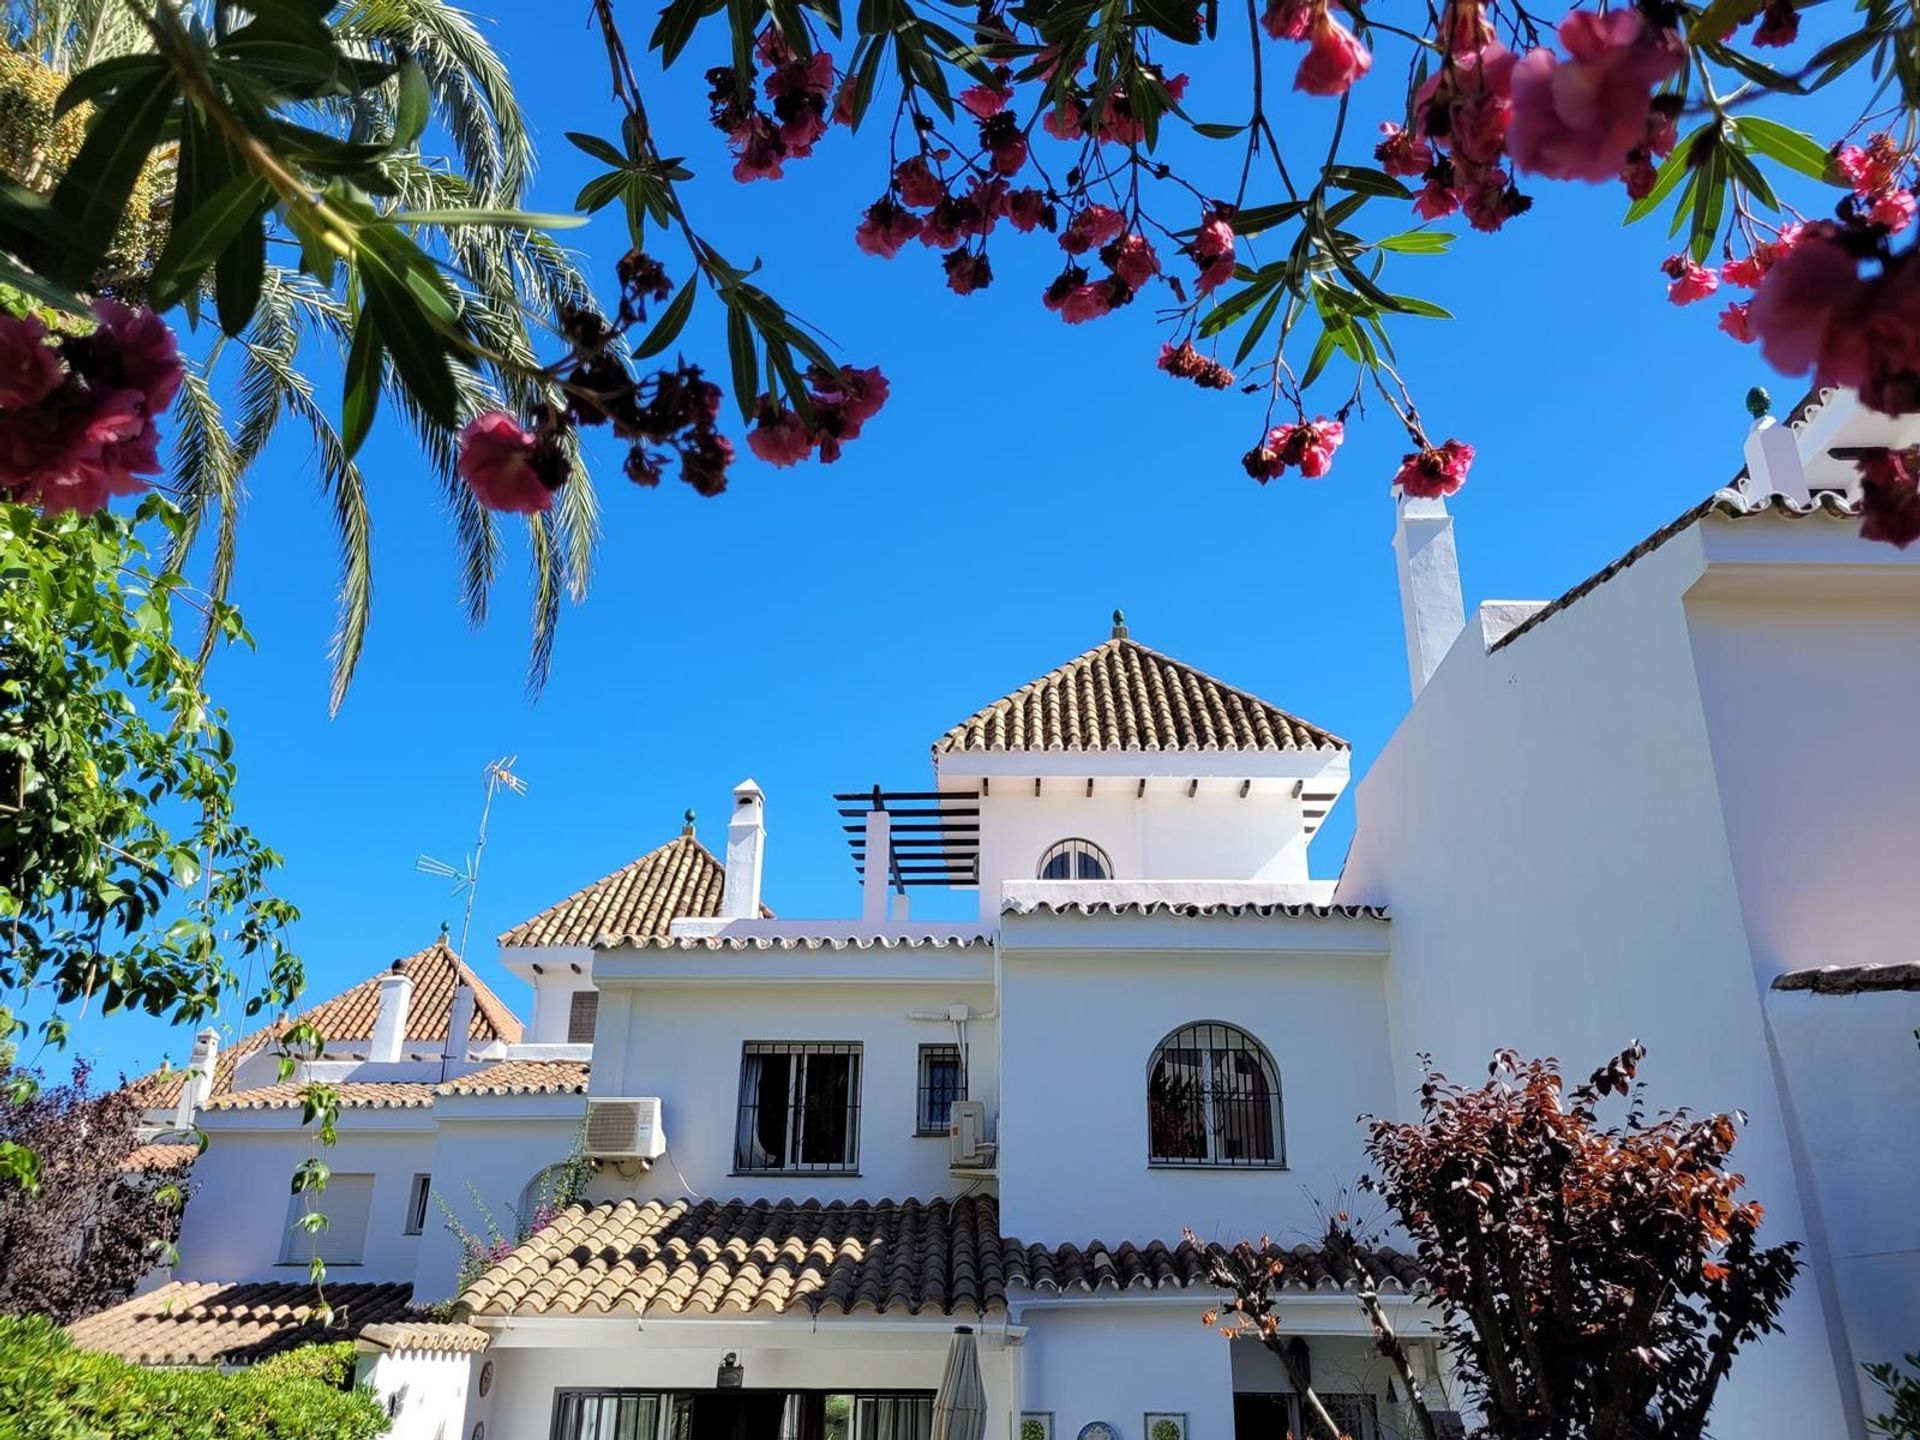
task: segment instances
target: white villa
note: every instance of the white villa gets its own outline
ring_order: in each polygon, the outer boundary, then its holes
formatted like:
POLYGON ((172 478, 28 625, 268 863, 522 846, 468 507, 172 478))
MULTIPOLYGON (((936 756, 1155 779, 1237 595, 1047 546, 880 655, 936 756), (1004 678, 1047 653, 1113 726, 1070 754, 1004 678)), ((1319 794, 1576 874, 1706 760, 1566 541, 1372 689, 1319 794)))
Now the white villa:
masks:
MULTIPOLYGON (((1308 846, 1351 778, 1348 743, 1297 715, 1148 648, 1126 628, 950 728, 897 787, 834 797, 863 883, 848 918, 775 917, 761 902, 770 802, 750 780, 735 788, 722 855, 687 830, 500 936, 500 960, 532 993, 524 1022, 439 940, 311 1012, 328 1045, 308 1073, 337 1082, 346 1107, 324 1202, 327 1291, 404 1440, 924 1440, 957 1326, 973 1332, 992 1440, 1269 1440, 1306 1431, 1277 1358, 1207 1327, 1204 1244, 1270 1237, 1289 1250, 1283 1316, 1319 1392, 1357 1440, 1404 1440, 1406 1398, 1372 1346, 1347 1273, 1311 1244, 1365 1164, 1360 1114, 1409 1114, 1424 1053, 1466 1078, 1500 1045, 1560 1057, 1579 1075, 1636 1037, 1650 1046, 1651 1102, 1747 1111, 1737 1157, 1777 1239, 1802 1239, 1807 1267, 1776 1335, 1741 1359, 1715 1413, 1717 1433, 1742 1440, 1864 1440, 1860 1365, 1920 1348, 1920 926, 1920 554, 1860 540, 1850 446, 1913 442, 1839 393, 1754 427, 1740 477, 1551 603, 1464 604, 1445 504, 1401 498, 1395 540, 1414 702, 1356 793, 1356 838, 1337 881, 1309 880, 1308 846), (462 1252, 438 1202, 472 1231, 545 1222, 457 1295, 462 1252), (976 920, 918 922, 909 903, 924 885, 977 889, 976 920), (556 1171, 582 1142, 593 1167, 584 1202, 547 1217, 556 1171)), ((234 1364, 324 1334, 302 1320, 311 1237, 293 1232, 286 1178, 312 1145, 293 1086, 277 1082, 270 1029, 226 1044, 203 1032, 190 1069, 149 1079, 155 1129, 206 1128, 175 1267, 147 1294, 72 1327, 79 1342, 154 1364, 234 1364)), ((1384 1246, 1368 1262, 1432 1405, 1460 1411, 1414 1265, 1384 1246)), ((157 1144, 139 1163, 178 1164, 189 1151, 157 1144)))

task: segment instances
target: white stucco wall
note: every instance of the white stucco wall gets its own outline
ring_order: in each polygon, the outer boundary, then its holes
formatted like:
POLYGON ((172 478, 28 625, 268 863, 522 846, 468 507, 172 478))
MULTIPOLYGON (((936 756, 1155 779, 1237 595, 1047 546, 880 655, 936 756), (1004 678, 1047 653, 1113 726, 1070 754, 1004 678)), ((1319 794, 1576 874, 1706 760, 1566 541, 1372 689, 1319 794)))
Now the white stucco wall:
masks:
MULTIPOLYGON (((1002 935, 1002 1231, 1027 1243, 1178 1242, 1186 1225, 1204 1238, 1231 1241, 1268 1234, 1291 1245, 1315 1238, 1313 1201, 1332 1201, 1363 1169, 1363 1133, 1355 1117, 1394 1106, 1380 950, 1330 954, 1284 949, 1260 921, 1076 920, 1059 918, 1013 922, 1002 935), (1179 1025, 1224 1020, 1249 1031, 1273 1055, 1282 1086, 1286 1169, 1149 1167, 1146 1075, 1154 1047, 1179 1025), (1021 936, 1085 935, 1088 949, 1023 949, 1021 936), (1157 949, 1119 948, 1128 937, 1158 936, 1157 949)), ((1353 924, 1306 920, 1292 927, 1300 945, 1312 944, 1313 926, 1332 925, 1326 936, 1383 948, 1385 926, 1362 935, 1353 924)))
POLYGON ((1261 779, 1244 799, 1238 795, 1239 779, 1206 779, 1190 798, 1183 779, 1155 778, 1140 797, 1136 778, 1105 776, 1095 778, 1093 795, 1087 796, 1085 776, 1044 779, 1040 796, 1034 796, 1031 777, 995 779, 980 806, 982 918, 993 920, 1003 881, 1033 881, 1041 855, 1056 842, 1070 838, 1088 839, 1108 853, 1118 880, 1206 879, 1275 882, 1308 879, 1307 843, 1301 803, 1290 795, 1294 780, 1261 779))
MULTIPOLYGON (((582 1096, 442 1101, 435 1111, 440 1123, 430 1159, 435 1195, 447 1204, 461 1224, 478 1234, 483 1231, 482 1203, 510 1239, 515 1225, 513 1209, 527 1183, 543 1168, 565 1158, 574 1146, 585 1104, 582 1096)), ((430 1210, 410 1276, 415 1282, 415 1300, 423 1304, 453 1296, 459 1267, 459 1245, 437 1203, 430 1210)))
POLYGON ((1759 590, 1709 577, 1687 599, 1686 616, 1743 914, 1761 982, 1790 969, 1912 959, 1915 914, 1910 887, 1920 859, 1920 749, 1914 742, 1915 715, 1920 715, 1920 569, 1873 573, 1837 596, 1824 573, 1800 584, 1787 575, 1759 590))
MULTIPOLYGON (((370 1385, 392 1420, 382 1440, 468 1440, 475 1420, 482 1420, 491 1403, 477 1402, 471 1391, 484 1357, 478 1354, 401 1350, 361 1355, 357 1368, 358 1381, 370 1385)), ((499 1434, 488 1424, 488 1433, 499 1434)))
MULTIPOLYGON (((297 1114, 280 1115, 278 1128, 240 1129, 218 1111, 203 1117, 211 1140, 192 1170, 193 1192, 184 1217, 173 1278, 183 1281, 297 1279, 305 1275, 305 1260, 281 1264, 294 1168, 315 1152, 312 1133, 297 1126, 297 1114)), ((414 1273, 421 1237, 404 1233, 412 1176, 429 1170, 435 1141, 424 1112, 365 1112, 343 1111, 338 1143, 317 1151, 336 1175, 370 1173, 375 1179, 361 1264, 332 1264, 328 1271, 337 1282, 407 1281, 414 1273), (394 1123, 403 1116, 411 1128, 383 1128, 394 1123)), ((323 1194, 317 1203, 323 1214, 327 1206, 323 1194)))
MULTIPOLYGON (((1357 791, 1357 834, 1337 898, 1389 903, 1394 917, 1387 980, 1397 1091, 1410 1107, 1421 1050, 1458 1078, 1477 1076, 1496 1046, 1560 1057, 1576 1076, 1637 1037, 1649 1046, 1649 1103, 1749 1113, 1734 1161, 1768 1211, 1767 1239, 1810 1239, 1777 1090, 1680 597, 1702 569, 1698 532, 1687 531, 1498 652, 1484 653, 1470 624, 1357 791)), ((1714 1414, 1718 1432, 1754 1436, 1860 1434, 1844 1350, 1816 1279, 1801 1283, 1782 1317, 1785 1331, 1743 1356, 1714 1414)))
POLYGON ((1146 1411, 1186 1413, 1191 1440, 1234 1440, 1232 1344, 1199 1321, 1206 1299, 1195 1295, 1180 1302, 1139 1304, 1111 1301, 1091 1305, 1024 1309, 1020 1319, 1029 1328, 1024 1345, 1021 1410, 1052 1412, 1054 1440, 1074 1440, 1086 1424, 1099 1419, 1113 1426, 1120 1440, 1142 1440, 1146 1411))
POLYGON ((1770 993, 1767 1009, 1782 1074, 1788 1086, 1794 1130, 1815 1188, 1837 1295, 1852 1354, 1858 1364, 1895 1360, 1920 1346, 1920 1209, 1913 1203, 1920 1173, 1920 992, 1900 991, 1851 995, 1821 995, 1801 991, 1770 993))
MULTIPOLYGON (((940 1012, 960 1003, 981 1014, 993 1008, 992 985, 984 979, 921 984, 879 980, 855 986, 804 981, 727 984, 713 986, 603 983, 602 1034, 612 1040, 609 1012, 630 1005, 621 1093, 660 1097, 669 1157, 634 1181, 606 1172, 595 1181, 595 1197, 708 1195, 729 1198, 907 1199, 955 1193, 945 1137, 916 1137, 919 1046, 955 1043, 952 1024, 908 1019, 913 1012, 940 1012), (743 1046, 748 1041, 859 1042, 862 1046, 858 1174, 733 1174, 743 1046)), ((986 1101, 990 1119, 998 1111, 996 1022, 979 1019, 967 1027, 970 1096, 986 1101)), ((804 961, 830 973, 842 952, 826 951, 804 961)), ((603 1066, 596 1061, 593 1089, 602 1094, 603 1066)))

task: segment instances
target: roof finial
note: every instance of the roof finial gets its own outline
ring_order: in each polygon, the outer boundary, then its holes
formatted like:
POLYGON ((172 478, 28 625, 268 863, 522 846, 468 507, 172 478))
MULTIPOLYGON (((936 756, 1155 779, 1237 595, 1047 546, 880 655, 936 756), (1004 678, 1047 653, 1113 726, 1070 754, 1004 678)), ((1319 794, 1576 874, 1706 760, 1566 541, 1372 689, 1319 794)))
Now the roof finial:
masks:
POLYGON ((1746 408, 1751 418, 1758 420, 1770 414, 1773 409, 1770 394, 1764 387, 1755 386, 1749 389, 1746 398, 1746 408))
POLYGON ((683 828, 682 835, 691 836, 695 833, 696 813, 693 807, 688 807, 683 813, 683 828))
POLYGON ((1129 637, 1129 631, 1125 619, 1124 612, 1117 607, 1112 613, 1112 626, 1111 639, 1124 639, 1129 637))
POLYGON ((444 918, 440 923, 440 932, 439 937, 442 944, 446 943, 450 935, 450 922, 444 918))

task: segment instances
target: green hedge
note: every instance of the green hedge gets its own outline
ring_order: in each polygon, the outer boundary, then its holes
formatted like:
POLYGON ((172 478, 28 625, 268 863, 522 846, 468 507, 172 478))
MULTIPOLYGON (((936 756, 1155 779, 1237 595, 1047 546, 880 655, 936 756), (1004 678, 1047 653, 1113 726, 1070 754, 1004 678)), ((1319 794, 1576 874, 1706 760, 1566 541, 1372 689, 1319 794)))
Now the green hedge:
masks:
POLYGON ((0 1317, 0 1440, 123 1440, 371 1440, 386 1430, 387 1416, 368 1390, 342 1391, 319 1377, 339 1372, 333 1346, 314 1347, 322 1356, 297 1358, 302 1351, 251 1370, 226 1375, 210 1370, 147 1369, 113 1357, 75 1349, 63 1331, 41 1317, 0 1317))

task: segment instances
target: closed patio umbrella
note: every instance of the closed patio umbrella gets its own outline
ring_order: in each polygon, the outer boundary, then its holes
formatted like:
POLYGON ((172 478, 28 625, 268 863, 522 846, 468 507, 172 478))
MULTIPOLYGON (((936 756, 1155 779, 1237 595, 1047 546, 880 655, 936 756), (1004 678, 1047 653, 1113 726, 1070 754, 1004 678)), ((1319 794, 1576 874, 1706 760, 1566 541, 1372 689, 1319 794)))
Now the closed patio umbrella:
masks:
POLYGON ((984 1440, 986 1429, 986 1401, 980 1373, 975 1336, 971 1327, 955 1327, 942 1380, 933 1405, 931 1440, 984 1440))

